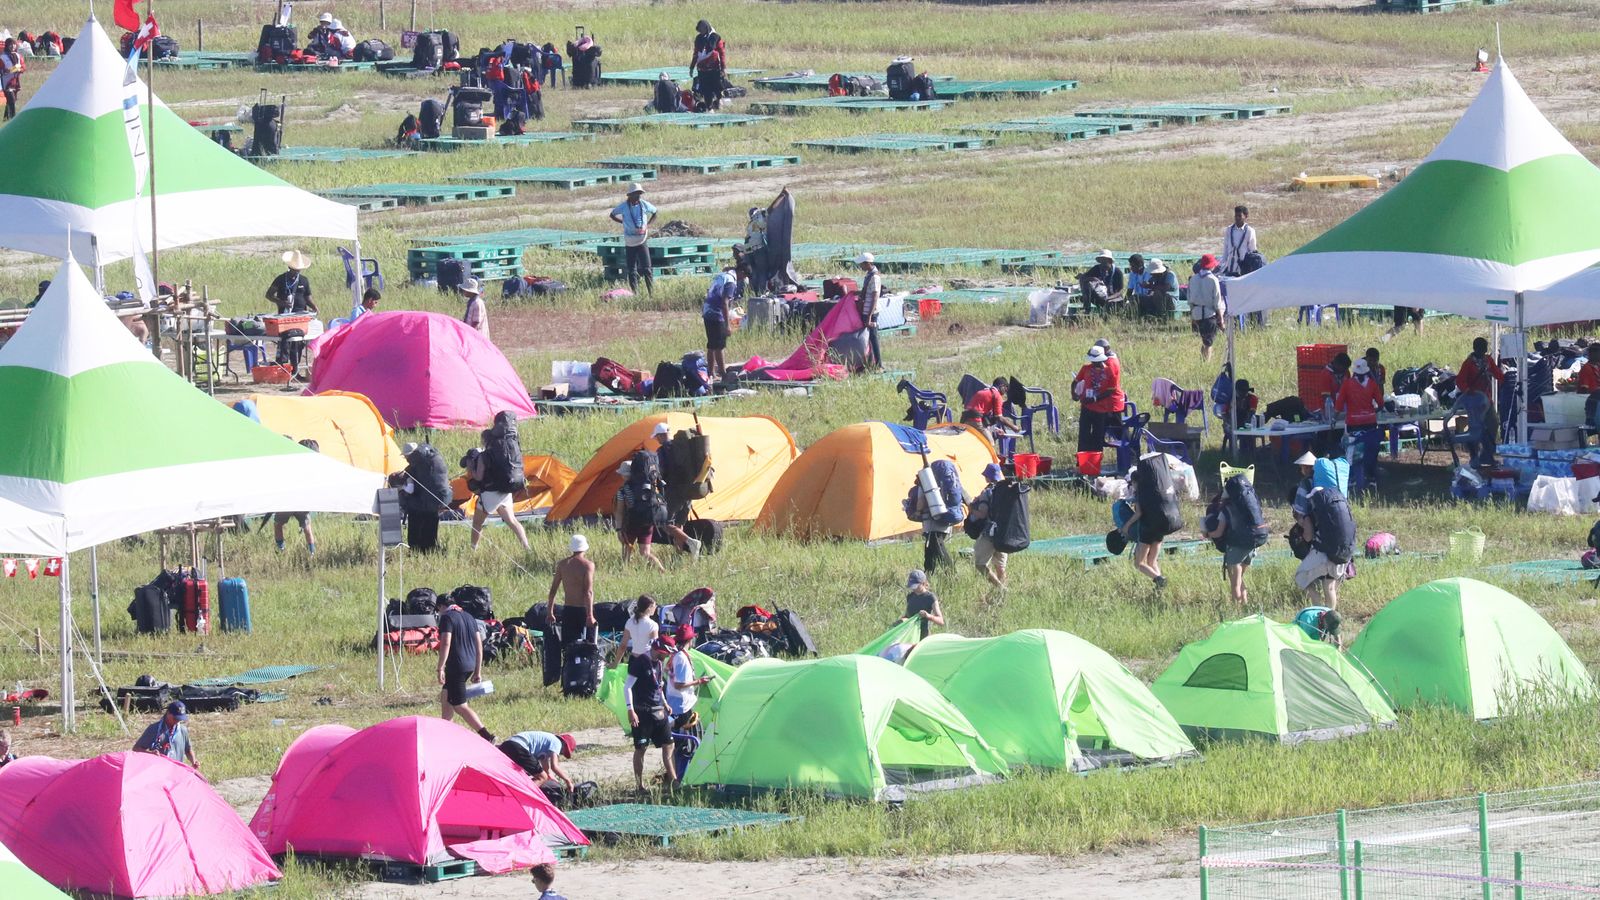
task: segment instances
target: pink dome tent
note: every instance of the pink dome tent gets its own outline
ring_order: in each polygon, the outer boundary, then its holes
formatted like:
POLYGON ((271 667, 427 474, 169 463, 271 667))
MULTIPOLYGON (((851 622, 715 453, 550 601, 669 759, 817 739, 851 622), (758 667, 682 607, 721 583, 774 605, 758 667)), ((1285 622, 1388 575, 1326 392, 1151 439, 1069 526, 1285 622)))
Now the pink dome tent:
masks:
POLYGON ((392 428, 427 428, 487 427, 498 412, 511 411, 519 420, 537 415, 527 390, 507 359, 493 343, 452 316, 411 310, 364 314, 350 324, 327 333, 312 345, 314 361, 308 395, 333 390, 361 393, 369 398, 392 428))
POLYGON ((526 774, 493 746, 465 728, 437 717, 396 718, 358 731, 339 725, 322 725, 304 732, 288 749, 250 826, 270 851, 348 857, 381 858, 427 865, 455 858, 475 860, 481 868, 493 874, 555 861, 550 844, 588 844, 587 839, 533 784, 526 774))
POLYGON ((24 757, 0 769, 0 840, 29 868, 58 888, 129 898, 210 895, 245 889, 280 879, 281 874, 260 843, 231 808, 197 772, 177 762, 148 753, 118 752, 83 761, 66 761, 43 757, 24 757))

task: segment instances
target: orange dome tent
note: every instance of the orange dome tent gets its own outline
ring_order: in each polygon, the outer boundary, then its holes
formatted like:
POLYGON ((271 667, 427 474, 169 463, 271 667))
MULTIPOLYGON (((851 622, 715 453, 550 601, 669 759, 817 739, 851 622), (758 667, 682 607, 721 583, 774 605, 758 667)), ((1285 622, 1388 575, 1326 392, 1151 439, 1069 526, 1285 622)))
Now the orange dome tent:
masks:
MULTIPOLYGON (((742 521, 756 518, 781 476, 799 454, 791 434, 780 422, 767 416, 701 417, 698 421, 709 438, 713 491, 708 497, 694 501, 693 508, 700 517, 718 521, 742 521)), ((637 450, 654 445, 651 438, 657 424, 665 422, 673 433, 694 428, 695 418, 689 413, 672 412, 647 416, 623 428, 597 451, 553 506, 547 520, 554 522, 594 515, 609 515, 622 480, 615 470, 637 450)))
POLYGON ((317 441, 321 453, 357 468, 385 475, 405 468, 406 462, 392 436, 392 430, 366 395, 352 392, 330 391, 318 395, 302 396, 283 394, 252 394, 248 399, 253 402, 263 426, 297 441, 310 438, 317 441))
POLYGON ((908 519, 900 502, 906 498, 923 463, 919 448, 925 439, 929 462, 944 458, 955 462, 969 498, 983 489, 983 468, 999 460, 989 443, 975 431, 965 426, 949 426, 924 432, 883 422, 869 422, 841 427, 808 447, 773 489, 756 527, 801 538, 839 537, 876 540, 918 532, 918 524, 908 519))
MULTIPOLYGON (((513 494, 514 514, 521 516, 549 509, 576 478, 576 472, 553 456, 524 455, 525 488, 513 494)), ((452 499, 451 504, 469 516, 474 512, 476 497, 468 490, 466 477, 460 476, 451 480, 452 499)))

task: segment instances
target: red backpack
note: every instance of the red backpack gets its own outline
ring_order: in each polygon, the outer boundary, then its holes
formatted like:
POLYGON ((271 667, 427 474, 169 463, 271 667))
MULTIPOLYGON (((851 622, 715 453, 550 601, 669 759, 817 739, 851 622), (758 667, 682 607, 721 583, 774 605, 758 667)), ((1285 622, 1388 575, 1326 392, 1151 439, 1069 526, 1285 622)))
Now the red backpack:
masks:
POLYGON ((596 382, 619 394, 637 396, 642 389, 644 378, 642 373, 629 369, 614 361, 603 357, 596 360, 591 369, 596 382))

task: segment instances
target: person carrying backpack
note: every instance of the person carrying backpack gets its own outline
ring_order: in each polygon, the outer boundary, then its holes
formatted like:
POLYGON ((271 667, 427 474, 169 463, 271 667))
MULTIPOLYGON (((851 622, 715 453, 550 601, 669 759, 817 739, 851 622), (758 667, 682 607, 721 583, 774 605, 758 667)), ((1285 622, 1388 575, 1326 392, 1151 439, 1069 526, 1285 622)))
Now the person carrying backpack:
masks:
MULTIPOLYGON (((1310 548, 1295 574, 1295 581, 1310 601, 1337 610, 1339 584, 1350 575, 1350 564, 1356 552, 1357 528, 1346 497, 1336 487, 1316 486, 1308 493, 1304 514, 1296 509, 1296 527, 1302 540, 1309 542, 1310 548)), ((1334 467, 1331 460, 1321 459, 1316 462, 1316 468, 1323 473, 1331 473, 1334 467)))
POLYGON ((639 451, 633 459, 622 463, 616 473, 623 478, 623 484, 615 496, 613 512, 613 523, 623 547, 623 562, 626 563, 636 552, 662 573, 666 568, 652 550, 655 527, 668 518, 665 503, 661 495, 659 474, 653 478, 645 471, 636 472, 635 461, 643 465, 641 455, 650 451, 639 451))
POLYGON ((974 500, 963 526, 967 534, 974 538, 974 563, 979 572, 994 586, 1001 589, 1005 588, 1007 554, 997 550, 994 541, 994 525, 990 517, 995 485, 1004 480, 1003 470, 998 464, 990 463, 983 470, 987 486, 974 500))
POLYGON ((407 464, 400 476, 401 506, 407 517, 407 546, 422 553, 436 549, 440 510, 450 502, 451 492, 445 462, 434 446, 412 442, 405 445, 402 452, 407 464))
POLYGON ((959 472, 952 461, 941 459, 933 462, 926 470, 920 471, 911 491, 912 497, 908 500, 907 511, 912 521, 920 522, 924 541, 924 553, 923 570, 932 572, 943 566, 954 565, 946 544, 955 526, 964 520, 963 500, 959 478, 959 472), (931 471, 936 485, 935 491, 944 507, 943 513, 931 508, 929 493, 922 484, 923 471, 931 471))
POLYGON ((1136 543, 1133 563, 1135 570, 1151 579, 1158 591, 1166 587, 1167 581, 1160 568, 1160 551, 1165 537, 1183 529, 1180 501, 1164 454, 1152 453, 1140 459, 1129 475, 1130 495, 1125 499, 1132 511, 1119 528, 1123 535, 1136 543))
POLYGON ((689 73, 693 80, 693 89, 701 109, 714 111, 720 108, 726 64, 726 47, 724 41, 707 20, 702 19, 697 22, 689 73))
POLYGON ((483 527, 489 515, 496 513, 512 531, 525 551, 531 548, 525 530, 515 514, 513 494, 525 488, 526 480, 516 421, 511 413, 502 411, 496 415, 493 426, 481 433, 482 448, 470 465, 468 479, 480 483, 472 521, 471 547, 475 551, 480 543, 483 527))
POLYGON ((1204 536, 1214 541, 1223 552, 1223 567, 1233 601, 1242 608, 1249 604, 1244 578, 1257 550, 1267 542, 1269 534, 1253 485, 1244 474, 1230 477, 1212 503, 1207 518, 1204 536))

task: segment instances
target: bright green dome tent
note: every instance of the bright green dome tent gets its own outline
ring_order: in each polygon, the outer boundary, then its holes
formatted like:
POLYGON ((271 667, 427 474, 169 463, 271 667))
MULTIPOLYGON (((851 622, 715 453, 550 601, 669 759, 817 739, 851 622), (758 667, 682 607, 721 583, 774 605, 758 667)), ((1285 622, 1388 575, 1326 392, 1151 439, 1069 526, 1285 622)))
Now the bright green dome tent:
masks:
POLYGON ((1481 720, 1502 714, 1502 701, 1511 702, 1520 694, 1535 699, 1548 695, 1594 698, 1597 688, 1587 669, 1558 634, 1537 612, 1515 596, 1495 586, 1465 577, 1435 580, 1400 595, 1380 610, 1360 633, 1350 650, 1401 708, 1440 702, 1460 709, 1481 720))
POLYGON ((1264 735, 1288 743, 1339 737, 1395 722, 1395 714, 1378 689, 1335 646, 1310 638, 1296 625, 1278 623, 1259 615, 1221 624, 1205 639, 1185 646, 1171 665, 1150 688, 1190 735, 1214 739, 1264 735))
POLYGON ((1032 629, 980 640, 941 633, 922 641, 904 662, 907 669, 925 679, 955 704, 984 738, 1011 765, 1083 769, 1129 756, 1141 761, 1165 760, 1196 752, 1181 728, 1148 688, 1111 655, 1083 639, 1062 631, 1032 629))
POLYGON ((0 896, 10 900, 69 900, 68 895, 55 888, 38 875, 29 869, 4 845, 0 843, 0 896))
POLYGON ((877 800, 906 793, 990 781, 1006 772, 1005 761, 989 747, 959 710, 920 677, 886 660, 853 654, 805 661, 756 660, 739 668, 712 709, 710 725, 683 778, 688 785, 815 790, 831 795, 877 800))

